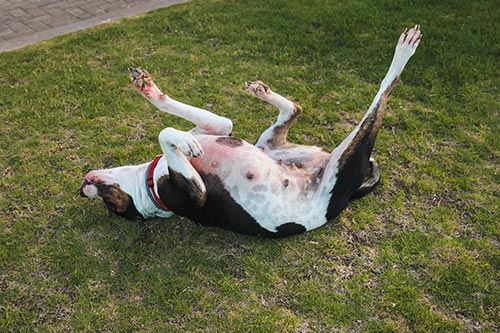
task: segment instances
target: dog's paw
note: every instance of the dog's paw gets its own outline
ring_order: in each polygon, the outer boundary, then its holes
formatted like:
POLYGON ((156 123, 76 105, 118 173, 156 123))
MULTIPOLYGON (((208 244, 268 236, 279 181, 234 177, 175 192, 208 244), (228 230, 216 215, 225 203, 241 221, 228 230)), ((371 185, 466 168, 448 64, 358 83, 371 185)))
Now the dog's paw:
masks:
POLYGON ((178 150, 188 158, 194 158, 199 157, 204 155, 203 150, 199 142, 194 135, 188 132, 181 131, 171 128, 166 128, 160 132, 159 139, 160 143, 164 149, 170 147, 178 150))
POLYGON ((129 70, 129 76, 132 82, 136 89, 143 91, 147 88, 149 82, 152 80, 149 73, 145 70, 143 70, 139 67, 135 68, 130 67, 129 70))
POLYGON ((413 28, 407 29, 402 33, 399 39, 398 43, 396 47, 396 54, 403 57, 411 57, 415 52, 420 42, 422 35, 420 29, 420 25, 415 25, 413 28))
POLYGON ((198 140, 193 136, 189 133, 185 133, 190 135, 188 136, 191 136, 184 139, 184 140, 179 142, 176 146, 185 156, 195 158, 199 157, 204 155, 204 152, 198 140))
POLYGON ((129 75, 132 83, 137 91, 149 99, 156 99, 160 98, 162 94, 161 92, 154 83, 152 78, 150 74, 146 70, 142 70, 140 67, 135 68, 129 67, 129 75))
POLYGON ((268 85, 265 84, 261 81, 254 81, 249 83, 245 82, 246 86, 246 90, 253 95, 261 99, 265 99, 270 95, 271 91, 268 85))

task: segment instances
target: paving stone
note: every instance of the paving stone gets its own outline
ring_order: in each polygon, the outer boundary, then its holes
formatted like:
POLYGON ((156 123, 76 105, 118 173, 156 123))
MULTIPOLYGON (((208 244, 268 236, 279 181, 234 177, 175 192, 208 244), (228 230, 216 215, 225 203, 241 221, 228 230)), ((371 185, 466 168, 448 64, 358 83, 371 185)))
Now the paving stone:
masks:
POLYGON ((13 30, 15 33, 19 34, 23 34, 33 32, 33 30, 27 25, 21 22, 17 21, 18 22, 13 22, 9 24, 9 28, 13 30))
POLYGON ((1 23, 0 24, 0 36, 5 36, 10 34, 14 32, 7 26, 1 23))
POLYGON ((15 8, 14 8, 8 11, 10 15, 11 15, 16 18, 23 17, 23 16, 27 16, 27 14, 25 10, 19 7, 15 8))
POLYGON ((0 8, 5 9, 5 10, 10 8, 14 7, 14 3, 11 1, 4 0, 0 0, 0 8))
POLYGON ((92 15, 86 11, 78 7, 74 7, 68 8, 65 11, 77 18, 81 20, 87 19, 91 17, 92 17, 92 15))
POLYGON ((38 7, 33 7, 31 8, 27 8, 26 10, 26 14, 29 19, 32 19, 41 16, 46 15, 47 13, 46 11, 38 7))
POLYGON ((51 27, 43 22, 42 20, 31 20, 29 26, 35 31, 41 31, 50 29, 51 27))

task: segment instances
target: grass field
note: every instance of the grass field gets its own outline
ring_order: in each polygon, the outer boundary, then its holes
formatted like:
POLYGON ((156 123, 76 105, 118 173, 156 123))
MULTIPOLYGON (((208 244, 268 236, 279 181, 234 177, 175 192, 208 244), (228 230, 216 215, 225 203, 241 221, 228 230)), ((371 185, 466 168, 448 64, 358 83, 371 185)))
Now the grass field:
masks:
POLYGON ((396 1, 333 1, 323 0, 195 1, 70 35, 0 55, 0 332, 499 332, 500 319, 500 245, 499 241, 500 145, 500 10, 496 1, 413 1, 411 5, 396 1), (294 141, 333 149, 354 127, 368 107, 388 66, 400 31, 416 23, 422 24, 423 40, 391 98, 374 154, 382 169, 382 183, 375 192, 353 203, 338 217, 319 230, 283 240, 264 240, 199 226, 181 218, 129 222, 109 214, 102 203, 78 197, 78 190, 86 170, 150 161, 160 151, 156 137, 163 127, 191 128, 188 122, 158 112, 132 89, 126 72, 130 64, 148 69, 162 88, 178 100, 209 109, 234 120, 234 134, 253 143, 277 113, 243 91, 243 82, 259 78, 284 95, 301 102, 305 111, 289 135, 294 141))

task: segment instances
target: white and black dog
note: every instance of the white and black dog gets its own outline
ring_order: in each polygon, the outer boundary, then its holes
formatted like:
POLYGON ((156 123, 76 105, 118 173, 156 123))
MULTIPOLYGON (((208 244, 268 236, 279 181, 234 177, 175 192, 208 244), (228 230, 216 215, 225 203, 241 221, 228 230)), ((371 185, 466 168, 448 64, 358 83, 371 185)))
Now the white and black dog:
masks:
POLYGON ((376 186, 380 178, 379 167, 371 155, 389 95, 395 86, 404 67, 417 48, 421 38, 420 27, 416 26, 401 34, 389 69, 369 109, 357 127, 330 153, 317 147, 297 145, 287 141, 287 132, 302 110, 300 106, 270 90, 268 86, 259 81, 247 84, 247 90, 256 97, 277 107, 279 114, 277 121, 263 133, 255 145, 230 136, 232 129, 232 122, 211 112, 178 102, 160 91, 147 72, 139 69, 130 69, 130 76, 136 89, 160 110, 191 121, 196 127, 188 132, 166 127, 159 135, 159 142, 163 153, 151 162, 139 165, 92 171, 87 174, 80 190, 82 195, 90 198, 101 197, 110 210, 128 219, 157 217, 169 217, 175 214, 186 217, 202 225, 220 227, 246 234, 267 237, 283 237, 318 228, 340 213, 352 198, 363 196, 376 186))

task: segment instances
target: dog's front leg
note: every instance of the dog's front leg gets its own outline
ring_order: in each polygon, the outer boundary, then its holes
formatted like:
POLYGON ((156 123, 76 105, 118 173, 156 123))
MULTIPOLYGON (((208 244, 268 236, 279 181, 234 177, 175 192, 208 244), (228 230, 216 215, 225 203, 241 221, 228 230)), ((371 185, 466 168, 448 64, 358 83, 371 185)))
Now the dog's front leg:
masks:
POLYGON ((191 131, 196 134, 229 135, 232 131, 232 123, 230 119, 216 115, 209 111, 182 103, 177 101, 163 93, 156 85, 148 72, 139 68, 129 68, 129 75, 137 91, 147 99, 160 110, 167 113, 178 116, 191 122, 197 126, 191 131))
POLYGON ((184 215, 187 210, 195 209, 203 206, 206 200, 206 188, 202 179, 198 173, 189 162, 188 158, 195 158, 203 155, 203 151, 197 139, 191 133, 181 131, 171 128, 166 128, 159 133, 159 141, 167 162, 168 170, 168 175, 159 179, 158 184, 158 192, 160 197, 168 206, 173 212, 179 215, 184 215))

